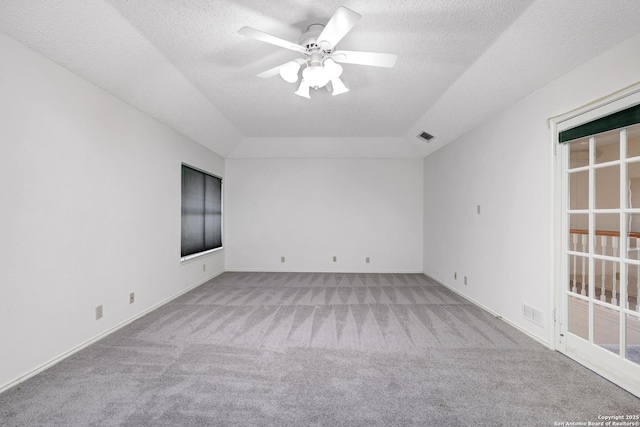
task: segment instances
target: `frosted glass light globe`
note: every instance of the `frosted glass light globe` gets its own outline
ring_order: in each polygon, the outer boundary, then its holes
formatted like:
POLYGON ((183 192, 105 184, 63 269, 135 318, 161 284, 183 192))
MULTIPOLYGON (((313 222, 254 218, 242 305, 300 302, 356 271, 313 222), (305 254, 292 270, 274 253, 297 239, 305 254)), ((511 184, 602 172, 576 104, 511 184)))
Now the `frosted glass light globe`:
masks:
POLYGON ((279 74, 286 82, 293 83, 297 82, 298 78, 298 74, 300 67, 300 65, 294 61, 292 61, 280 67, 279 74))
POLYGON ((311 87, 316 88, 320 88, 326 86, 330 79, 330 77, 324 68, 320 65, 312 65, 304 69, 302 74, 303 78, 307 83, 311 87))
POLYGON ((342 66, 337 63, 332 59, 329 58, 324 61, 324 67, 330 79, 335 79, 339 77, 342 73, 343 69, 342 66))

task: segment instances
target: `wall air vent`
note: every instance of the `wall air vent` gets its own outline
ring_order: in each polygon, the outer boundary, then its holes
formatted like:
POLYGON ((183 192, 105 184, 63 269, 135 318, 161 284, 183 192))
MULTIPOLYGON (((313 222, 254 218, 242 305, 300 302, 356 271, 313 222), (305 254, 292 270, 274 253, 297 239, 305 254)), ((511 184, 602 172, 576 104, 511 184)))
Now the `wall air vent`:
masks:
POLYGON ((426 132, 421 132, 417 137, 427 142, 430 142, 434 137, 434 136, 426 132))
POLYGON ((543 312, 526 304, 522 305, 523 312, 523 316, 527 319, 541 326, 544 326, 543 319, 543 312))

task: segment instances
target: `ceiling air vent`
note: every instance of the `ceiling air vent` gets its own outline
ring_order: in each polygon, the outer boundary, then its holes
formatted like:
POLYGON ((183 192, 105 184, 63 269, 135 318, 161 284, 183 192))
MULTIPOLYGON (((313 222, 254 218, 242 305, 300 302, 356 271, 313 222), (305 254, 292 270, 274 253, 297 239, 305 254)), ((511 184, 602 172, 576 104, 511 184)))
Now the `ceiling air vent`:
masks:
POLYGON ((427 142, 430 142, 434 137, 434 136, 426 132, 421 132, 417 137, 427 142))

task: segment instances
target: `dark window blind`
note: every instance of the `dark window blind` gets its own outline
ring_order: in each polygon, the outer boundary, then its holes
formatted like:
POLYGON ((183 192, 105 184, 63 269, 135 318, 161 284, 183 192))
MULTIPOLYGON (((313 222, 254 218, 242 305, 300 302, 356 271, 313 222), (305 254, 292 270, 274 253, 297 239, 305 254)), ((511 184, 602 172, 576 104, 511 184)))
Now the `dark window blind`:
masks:
POLYGON ((559 133, 559 143, 571 141, 575 139, 629 126, 640 123, 640 104, 612 114, 578 126, 563 131, 559 133))
POLYGON ((182 165, 182 223, 181 246, 181 256, 184 257, 222 247, 222 179, 182 165))

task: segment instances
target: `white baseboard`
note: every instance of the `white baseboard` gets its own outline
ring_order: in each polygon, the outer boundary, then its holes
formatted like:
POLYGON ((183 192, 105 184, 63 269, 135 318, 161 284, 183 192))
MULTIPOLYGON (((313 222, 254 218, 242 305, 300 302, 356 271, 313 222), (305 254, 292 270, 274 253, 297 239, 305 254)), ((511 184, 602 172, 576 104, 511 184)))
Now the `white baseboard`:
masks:
POLYGON ((122 328, 127 325, 173 300, 194 289, 225 272, 226 271, 222 270, 199 282, 158 303, 138 314, 124 321, 92 338, 33 369, 13 380, 0 386, 0 393, 5 391, 42 372, 81 350, 98 341, 122 328))
POLYGON ((530 337, 542 345, 548 348, 553 350, 553 349, 548 342, 533 334, 520 326, 505 318, 500 314, 495 312, 489 308, 478 302, 442 281, 423 271, 422 274, 434 280, 440 284, 468 301, 473 304, 486 311, 495 317, 501 320, 530 337))
POLYGON ((399 270, 381 271, 369 271, 355 270, 351 271, 343 270, 338 271, 338 270, 299 269, 291 268, 282 269, 260 268, 256 269, 246 268, 227 268, 225 272, 236 273, 254 272, 275 273, 323 273, 346 274, 424 274, 424 272, 417 270, 397 271, 399 270))

